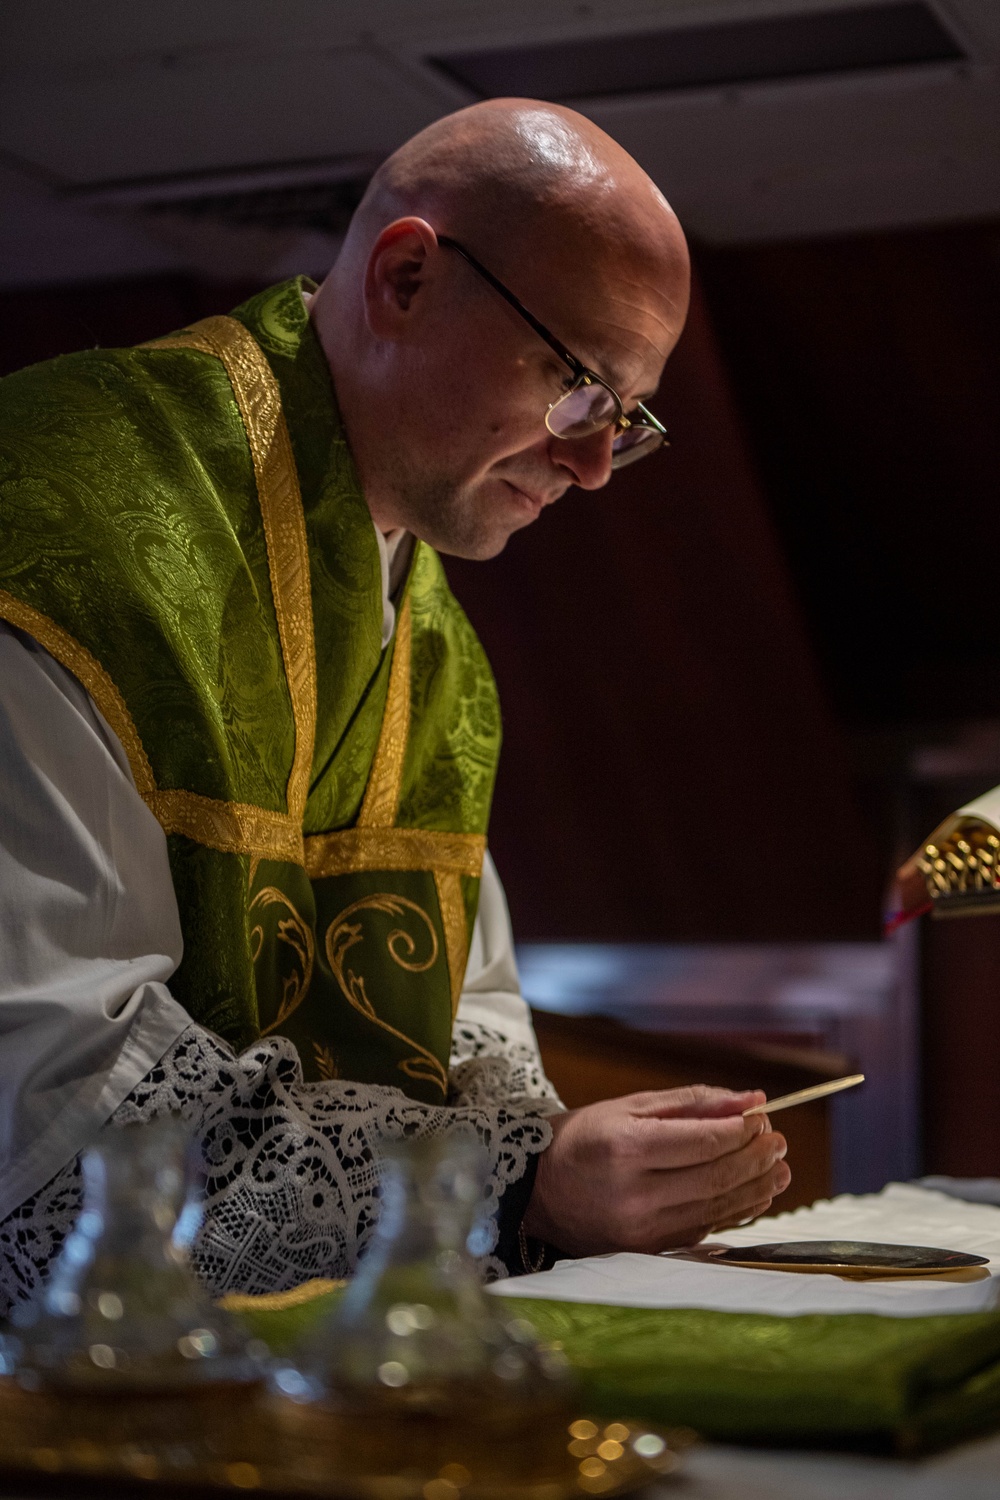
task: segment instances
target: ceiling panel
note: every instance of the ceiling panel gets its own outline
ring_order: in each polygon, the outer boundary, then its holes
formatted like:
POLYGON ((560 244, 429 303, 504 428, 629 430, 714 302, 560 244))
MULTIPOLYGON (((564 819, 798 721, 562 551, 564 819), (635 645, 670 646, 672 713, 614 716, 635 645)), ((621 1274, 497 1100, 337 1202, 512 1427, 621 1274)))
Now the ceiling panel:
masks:
POLYGON ((624 145, 658 182, 692 232, 711 241, 788 237, 961 217, 983 217, 1000 214, 1000 98, 993 78, 987 73, 958 76, 945 72, 898 80, 894 88, 862 83, 810 84, 734 93, 724 102, 714 97, 592 102, 585 112, 624 145))
POLYGON ((0 148, 65 182, 79 184, 327 156, 385 153, 451 106, 446 94, 429 78, 413 77, 392 61, 364 49, 198 58, 105 70, 93 68, 84 77, 12 80, 5 86, 0 127, 0 148))
POLYGON ((876 4, 812 13, 721 21, 698 25, 543 43, 522 42, 519 46, 427 58, 431 65, 484 97, 513 94, 567 101, 583 97, 711 87, 965 59, 964 50, 923 0, 882 0, 876 4))

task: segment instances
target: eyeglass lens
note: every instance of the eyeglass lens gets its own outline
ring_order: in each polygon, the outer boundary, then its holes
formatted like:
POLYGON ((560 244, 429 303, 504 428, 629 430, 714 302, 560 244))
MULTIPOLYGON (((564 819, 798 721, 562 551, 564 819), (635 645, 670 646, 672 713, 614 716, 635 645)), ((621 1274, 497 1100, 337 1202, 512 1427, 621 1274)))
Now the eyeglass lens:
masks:
MULTIPOLYGON (((619 420, 619 408, 612 393, 598 383, 581 386, 565 395, 551 407, 546 417, 546 424, 553 435, 563 439, 585 438, 619 420)), ((612 468, 620 468, 656 450, 663 442, 662 434, 650 427, 637 422, 616 435, 613 444, 612 468)))
POLYGON ((612 393, 601 385, 594 383, 581 385, 564 396, 551 407, 546 417, 546 424, 554 436, 566 439, 583 438, 613 423, 619 417, 619 407, 612 393))
POLYGON ((663 434, 651 427, 640 425, 633 425, 617 435, 613 443, 612 454, 612 469, 618 469, 657 450, 664 441, 663 434))

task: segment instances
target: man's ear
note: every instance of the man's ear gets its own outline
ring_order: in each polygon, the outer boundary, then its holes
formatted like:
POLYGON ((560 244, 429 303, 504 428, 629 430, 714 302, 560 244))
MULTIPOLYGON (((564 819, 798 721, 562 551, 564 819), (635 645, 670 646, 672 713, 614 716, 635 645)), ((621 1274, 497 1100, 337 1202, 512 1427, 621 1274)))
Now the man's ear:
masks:
POLYGON ((437 248, 437 235, 426 221, 416 217, 407 217, 395 221, 382 230, 373 246, 367 263, 364 288, 366 319, 371 332, 377 337, 393 340, 403 336, 404 330, 410 325, 427 277, 429 259, 437 248))

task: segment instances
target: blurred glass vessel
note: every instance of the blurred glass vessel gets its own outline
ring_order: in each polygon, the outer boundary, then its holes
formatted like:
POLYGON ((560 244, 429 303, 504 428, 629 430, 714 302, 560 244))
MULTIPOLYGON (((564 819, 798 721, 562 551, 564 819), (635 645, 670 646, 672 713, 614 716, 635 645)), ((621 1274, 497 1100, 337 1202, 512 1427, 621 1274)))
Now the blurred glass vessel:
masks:
POLYGON ((485 1156, 476 1138, 449 1134, 387 1145, 382 1161, 382 1211, 374 1238, 336 1311, 306 1339, 293 1363, 277 1370, 274 1386, 299 1406, 290 1413, 291 1428, 328 1435, 339 1471, 362 1479, 408 1472, 443 1476, 444 1486, 434 1500, 447 1500, 454 1477, 477 1486, 489 1478, 503 1481, 565 1467, 566 1425, 572 1415, 568 1367, 561 1351, 539 1347, 531 1326, 485 1295, 472 1250, 486 1250, 483 1195, 485 1156))
POLYGON ((189 1188, 186 1166, 189 1130, 178 1118, 168 1117, 147 1124, 105 1129, 82 1157, 84 1196, 80 1216, 62 1248, 45 1289, 37 1299, 14 1308, 5 1353, 6 1371, 25 1392, 55 1389, 80 1393, 194 1393, 216 1384, 243 1384, 261 1380, 260 1348, 255 1348, 228 1315, 216 1308, 200 1286, 189 1263, 188 1250, 201 1216, 197 1200, 189 1188))

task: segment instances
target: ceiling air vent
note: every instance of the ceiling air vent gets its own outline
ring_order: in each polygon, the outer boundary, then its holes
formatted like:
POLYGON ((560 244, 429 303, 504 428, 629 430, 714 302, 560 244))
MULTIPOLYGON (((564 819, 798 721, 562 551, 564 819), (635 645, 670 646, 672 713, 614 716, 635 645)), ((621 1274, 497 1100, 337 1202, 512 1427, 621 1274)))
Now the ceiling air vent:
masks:
POLYGON ((71 188, 63 196, 87 207, 128 209, 226 224, 233 227, 273 230, 298 229, 343 234, 378 163, 369 159, 347 158, 316 162, 273 164, 261 167, 203 172, 186 177, 154 178, 71 188))
POLYGON ((965 53, 926 3, 881 3, 828 11, 748 19, 645 33, 431 57, 427 62, 483 97, 513 95, 563 101, 612 95, 712 87, 964 60, 965 53))

